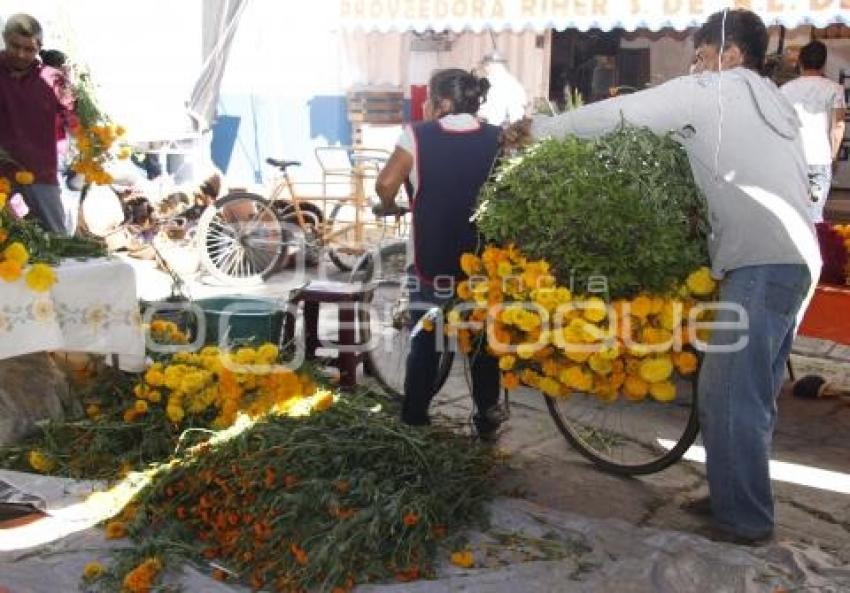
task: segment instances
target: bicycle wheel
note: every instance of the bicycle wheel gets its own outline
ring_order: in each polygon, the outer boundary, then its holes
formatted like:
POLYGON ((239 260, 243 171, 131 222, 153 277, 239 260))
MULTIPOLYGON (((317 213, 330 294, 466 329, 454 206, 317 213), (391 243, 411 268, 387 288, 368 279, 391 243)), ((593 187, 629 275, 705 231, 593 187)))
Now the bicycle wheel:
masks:
MULTIPOLYGON (((382 247, 376 258, 364 258, 361 264, 365 267, 363 279, 375 285, 370 314, 372 347, 367 355, 366 370, 388 394, 398 398, 403 397, 406 372, 406 363, 410 347, 411 334, 419 328, 410 328, 410 313, 405 274, 406 246, 403 242, 382 247)), ((437 393, 445 383, 451 371, 454 355, 446 337, 439 355, 437 373, 432 393, 437 393)))
POLYGON ((546 397, 547 407, 560 432, 576 450, 603 470, 618 475, 644 475, 661 471, 679 460, 694 442, 699 430, 697 403, 697 378, 677 382, 677 398, 670 402, 658 402, 650 399, 640 402, 632 402, 621 398, 608 404, 591 395, 576 394, 567 399, 546 397))
POLYGON ((369 250, 380 245, 386 234, 383 222, 375 219, 371 213, 361 213, 360 224, 356 224, 356 208, 352 203, 340 202, 335 205, 330 214, 327 227, 330 236, 327 242, 330 259, 340 271, 351 271, 369 250), (360 238, 357 237, 359 227, 360 238))
POLYGON ((260 283, 273 272, 286 247, 286 238, 280 223, 271 205, 260 195, 239 192, 230 194, 218 200, 204 211, 198 223, 197 238, 201 261, 207 271, 215 278, 231 285, 245 286, 260 283))

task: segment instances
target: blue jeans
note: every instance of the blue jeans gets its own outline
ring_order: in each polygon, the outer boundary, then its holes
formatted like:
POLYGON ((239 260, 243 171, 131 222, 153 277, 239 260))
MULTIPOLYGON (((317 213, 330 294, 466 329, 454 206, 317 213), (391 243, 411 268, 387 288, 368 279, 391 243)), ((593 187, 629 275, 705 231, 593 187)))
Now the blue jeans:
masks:
MULTIPOLYGON (((730 271, 721 283, 720 303, 735 303, 747 312, 748 324, 746 329, 713 330, 709 342, 714 347, 741 343, 746 345, 736 351, 718 352, 711 347, 704 358, 699 377, 699 412, 707 458, 707 471, 713 515, 716 521, 737 535, 753 538, 769 535, 774 527, 774 507, 769 472, 769 457, 777 413, 776 400, 781 387, 795 332, 796 317, 811 283, 810 273, 805 265, 760 265, 730 271)), ((742 320, 737 312, 722 310, 715 315, 715 322, 733 322, 742 320)))
MULTIPOLYGON (((429 424, 428 408, 435 393, 433 389, 437 377, 439 357, 434 331, 425 331, 421 330, 411 337, 411 344, 406 363, 406 371, 402 409, 402 419, 405 423, 413 425, 429 424)), ((498 403, 500 388, 500 373, 497 359, 483 350, 474 352, 470 357, 470 367, 472 383, 472 396, 478 413, 474 418, 477 429, 484 430, 486 422, 480 414, 498 403)), ((449 298, 443 294, 439 294, 430 286, 410 276, 408 282, 410 297, 411 329, 415 328, 420 319, 433 307, 441 307, 447 303, 449 298)))

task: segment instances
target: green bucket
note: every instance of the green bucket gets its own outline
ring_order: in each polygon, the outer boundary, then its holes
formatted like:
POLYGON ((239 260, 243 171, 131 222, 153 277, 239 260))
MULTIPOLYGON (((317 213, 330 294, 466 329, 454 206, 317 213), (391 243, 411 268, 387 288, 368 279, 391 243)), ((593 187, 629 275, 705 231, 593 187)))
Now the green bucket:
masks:
POLYGON ((225 323, 224 330, 227 344, 256 345, 268 342, 279 345, 284 319, 284 311, 280 302, 269 299, 239 296, 223 296, 195 300, 194 302, 204 313, 206 328, 204 343, 209 344, 217 344, 220 337, 221 323, 225 323))

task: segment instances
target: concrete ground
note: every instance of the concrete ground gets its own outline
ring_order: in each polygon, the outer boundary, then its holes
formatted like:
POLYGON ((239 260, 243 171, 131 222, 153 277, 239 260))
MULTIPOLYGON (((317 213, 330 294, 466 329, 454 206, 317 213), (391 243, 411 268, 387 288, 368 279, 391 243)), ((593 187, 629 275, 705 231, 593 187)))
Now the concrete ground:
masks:
MULTIPOLYGON (((685 499, 707 493, 699 440, 679 463, 662 472, 642 477, 619 477, 602 472, 569 446, 557 429, 540 394, 522 388, 511 396, 510 418, 496 445, 506 461, 497 481, 501 498, 494 506, 494 524, 501 529, 512 525, 521 538, 540 538, 539 525, 570 535, 564 542, 581 533, 587 562, 583 564, 572 552, 548 557, 529 555, 488 564, 482 560, 473 570, 461 572, 447 564, 438 580, 413 585, 361 588, 374 592, 511 591, 677 592, 688 593, 726 591, 733 592, 850 591, 850 400, 815 401, 795 399, 786 390, 779 399, 779 422, 775 437, 772 469, 777 506, 778 544, 755 550, 708 542, 701 535, 706 522, 683 511, 679 506, 685 499)), ((800 339, 792 357, 797 375, 819 372, 836 384, 850 389, 850 366, 847 347, 800 339)), ((472 409, 462 365, 456 363, 450 380, 435 400, 433 411, 448 421, 466 425, 472 409)), ((624 425, 651 427, 643 435, 675 433, 676 414, 660 415, 649 406, 619 416, 624 425)), ((168 278, 146 262, 137 263, 141 297, 152 300, 168 292, 168 278)), ((286 271, 261 286, 243 292, 282 298, 295 283, 286 271)), ((240 292, 231 288, 192 282, 189 287, 193 297, 240 292)), ((477 559, 486 557, 493 531, 471 538, 477 559)), ((0 586, 5 571, 21 558, 2 554, 0 558, 0 586)), ((333 314, 322 315, 326 330, 332 330, 333 314)))

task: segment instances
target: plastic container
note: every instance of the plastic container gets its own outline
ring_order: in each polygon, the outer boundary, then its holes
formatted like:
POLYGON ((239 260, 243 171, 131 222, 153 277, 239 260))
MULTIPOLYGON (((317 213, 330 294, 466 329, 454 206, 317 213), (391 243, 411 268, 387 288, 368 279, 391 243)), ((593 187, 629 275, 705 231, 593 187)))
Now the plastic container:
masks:
POLYGON ((284 319, 284 313, 280 302, 269 299, 239 296, 223 296, 211 298, 197 299, 193 302, 204 311, 206 328, 204 340, 206 344, 218 344, 222 321, 224 319, 227 344, 256 345, 268 342, 278 345, 280 341, 284 319))

